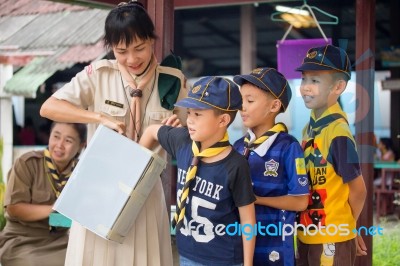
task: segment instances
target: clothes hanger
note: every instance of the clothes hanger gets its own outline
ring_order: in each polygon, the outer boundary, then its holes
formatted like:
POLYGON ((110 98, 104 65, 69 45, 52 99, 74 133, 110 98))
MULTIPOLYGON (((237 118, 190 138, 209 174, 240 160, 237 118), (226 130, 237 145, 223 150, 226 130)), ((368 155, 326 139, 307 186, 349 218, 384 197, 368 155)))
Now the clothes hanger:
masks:
MULTIPOLYGON (((308 5, 306 0, 304 0, 302 6, 297 7, 293 7, 293 9, 306 10, 308 10, 312 17, 315 23, 322 35, 325 41, 328 42, 328 40, 320 25, 324 25, 326 24, 333 25, 337 25, 338 23, 338 17, 328 13, 314 6, 312 6, 308 5), (318 21, 313 10, 314 10, 327 17, 331 18, 331 20, 322 21, 318 21)), ((277 11, 279 12, 274 12, 270 17, 272 21, 288 22, 288 21, 281 18, 280 15, 289 12, 285 12, 277 11)), ((292 30, 293 26, 292 23, 284 35, 281 41, 282 42, 284 41, 291 30, 292 30)))

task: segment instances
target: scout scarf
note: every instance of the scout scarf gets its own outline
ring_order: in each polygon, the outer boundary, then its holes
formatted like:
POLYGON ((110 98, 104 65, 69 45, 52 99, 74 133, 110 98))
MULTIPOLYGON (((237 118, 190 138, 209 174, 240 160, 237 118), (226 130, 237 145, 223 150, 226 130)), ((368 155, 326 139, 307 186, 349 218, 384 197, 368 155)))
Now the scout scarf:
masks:
POLYGON ((206 149, 200 152, 200 143, 193 141, 192 146, 193 158, 190 166, 187 172, 185 182, 182 193, 180 197, 177 205, 177 209, 172 222, 172 227, 174 228, 180 226, 183 220, 185 213, 185 207, 187 198, 188 198, 190 186, 195 177, 199 160, 202 158, 212 157, 218 155, 230 146, 228 133, 226 132, 224 137, 218 142, 206 149))
POLYGON ((50 153, 48 147, 44 150, 44 161, 45 169, 47 168, 48 175, 50 183, 52 186, 54 192, 55 192, 57 199, 60 194, 68 180, 77 162, 76 157, 73 160, 71 170, 68 174, 64 175, 60 175, 52 161, 50 153))
POLYGON ((141 103, 142 91, 154 76, 156 68, 158 64, 155 55, 153 54, 150 62, 143 74, 137 76, 133 76, 125 67, 120 64, 118 64, 120 70, 124 78, 124 79, 128 81, 129 87, 128 86, 130 96, 132 97, 130 106, 130 126, 127 131, 127 136, 133 140, 138 141, 141 128, 141 103))
MULTIPOLYGON (((339 104, 335 105, 330 108, 325 112, 322 115, 319 119, 315 119, 314 111, 312 112, 308 126, 306 126, 307 134, 306 134, 308 138, 304 142, 303 147, 305 159, 305 163, 309 179, 310 177, 309 171, 310 167, 309 163, 314 163, 315 153, 315 149, 314 140, 316 136, 320 134, 323 129, 333 122, 339 119, 344 119, 348 123, 346 116, 340 108, 339 104)), ((312 182, 310 179, 309 182, 312 187, 312 182)))
POLYGON ((347 123, 347 121, 346 117, 339 113, 334 113, 326 115, 320 118, 317 121, 312 117, 311 116, 309 124, 307 128, 307 132, 308 138, 303 148, 304 151, 307 156, 305 159, 306 165, 310 159, 313 155, 314 147, 314 138, 327 126, 333 122, 338 119, 344 119, 347 123))
POLYGON ((285 124, 280 122, 276 124, 270 129, 261 136, 253 141, 251 141, 251 138, 249 133, 247 133, 244 139, 244 149, 243 154, 246 158, 246 160, 249 156, 249 154, 250 150, 261 144, 265 141, 271 136, 277 133, 284 132, 288 132, 287 128, 285 124))

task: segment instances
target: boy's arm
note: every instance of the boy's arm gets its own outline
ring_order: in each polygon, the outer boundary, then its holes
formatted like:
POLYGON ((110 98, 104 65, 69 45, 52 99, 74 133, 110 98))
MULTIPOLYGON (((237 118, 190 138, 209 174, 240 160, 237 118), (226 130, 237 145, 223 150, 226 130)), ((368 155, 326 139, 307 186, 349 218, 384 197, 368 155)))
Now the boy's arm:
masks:
POLYGON ((179 119, 177 115, 173 115, 165 119, 161 122, 163 124, 156 124, 148 126, 143 133, 143 134, 139 142, 139 144, 149 149, 152 149, 158 141, 158 132, 161 127, 161 126, 166 125, 174 127, 180 127, 182 126, 179 119))
POLYGON ((263 205, 274 208, 283 210, 296 211, 302 211, 306 209, 308 205, 308 200, 309 196, 307 195, 300 195, 296 196, 292 195, 283 195, 285 196, 269 197, 262 197, 256 196, 257 200, 256 200, 255 204, 262 205, 263 205))
POLYGON ((253 233, 254 228, 256 223, 254 203, 250 204, 245 206, 239 207, 240 222, 242 226, 245 225, 251 225, 244 228, 243 229, 243 230, 248 233, 242 233, 243 246, 244 262, 243 266, 253 265, 253 260, 255 245, 256 236, 253 233))
POLYGON ((155 125, 155 124, 147 127, 143 133, 142 137, 140 139, 139 144, 149 149, 152 149, 157 142, 158 140, 158 132, 162 125, 163 124, 159 124, 155 125))
MULTIPOLYGON (((367 192, 366 189, 363 177, 361 175, 349 182, 349 197, 348 201, 352 211, 353 216, 355 219, 357 221, 360 214, 363 208, 367 192)), ((355 240, 356 242, 357 254, 358 256, 367 255, 366 250, 366 246, 361 236, 357 236, 355 240)))
POLYGON ((348 182, 349 188, 349 197, 348 201, 352 211, 353 216, 355 219, 357 221, 361 212, 363 208, 367 193, 363 177, 361 175, 356 178, 348 182))

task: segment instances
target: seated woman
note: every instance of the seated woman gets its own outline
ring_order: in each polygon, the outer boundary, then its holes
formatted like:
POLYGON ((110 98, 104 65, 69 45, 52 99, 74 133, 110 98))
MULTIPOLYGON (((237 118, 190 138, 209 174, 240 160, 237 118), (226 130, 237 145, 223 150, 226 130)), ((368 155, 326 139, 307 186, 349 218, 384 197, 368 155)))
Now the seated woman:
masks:
MULTIPOLYGON (((395 162, 396 154, 394 150, 393 144, 391 139, 389 138, 380 138, 378 145, 379 156, 378 160, 380 161, 389 162, 395 162)), ((374 175, 378 176, 377 177, 374 181, 374 185, 380 187, 382 182, 381 179, 381 171, 380 171, 374 175)), ((391 188, 392 184, 392 178, 387 178, 386 181, 386 186, 391 188)))
POLYGON ((379 160, 381 161, 394 162, 395 160, 395 154, 392 142, 393 141, 389 138, 381 138, 378 144, 378 148, 380 153, 380 157, 379 160))
POLYGON ((45 150, 28 152, 17 159, 8 175, 4 204, 6 212, 6 226, 0 233, 0 263, 4 266, 34 265, 47 266, 53 266, 64 265, 66 250, 68 242, 68 228, 60 227, 53 227, 49 225, 49 215, 53 212, 52 207, 58 196, 61 192, 71 174, 80 153, 86 142, 87 126, 83 124, 61 123, 54 122, 51 128, 48 146, 45 150))

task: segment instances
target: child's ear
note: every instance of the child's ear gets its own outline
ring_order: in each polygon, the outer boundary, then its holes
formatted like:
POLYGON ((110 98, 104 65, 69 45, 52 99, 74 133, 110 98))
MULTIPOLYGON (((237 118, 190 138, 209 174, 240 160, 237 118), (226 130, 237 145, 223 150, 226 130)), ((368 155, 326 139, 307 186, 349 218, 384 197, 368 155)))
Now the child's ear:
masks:
POLYGON ((223 126, 227 126, 230 122, 231 118, 230 115, 229 115, 225 113, 226 114, 222 114, 220 117, 220 125, 223 126))
POLYGON ((335 94, 340 95, 342 94, 345 89, 347 85, 347 82, 343 80, 338 80, 335 85, 334 90, 335 94))
POLYGON ((279 113, 279 112, 281 109, 282 104, 280 100, 279 99, 275 99, 272 104, 271 108, 271 112, 275 113, 279 113))

